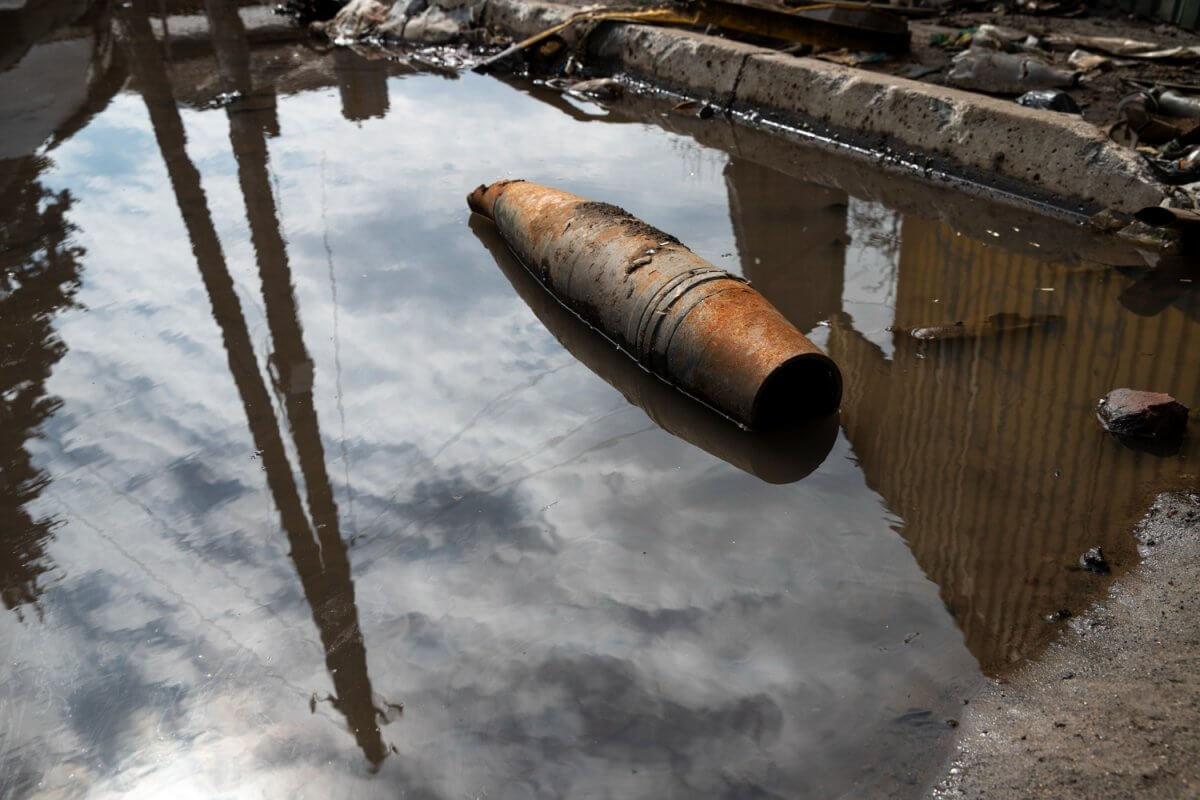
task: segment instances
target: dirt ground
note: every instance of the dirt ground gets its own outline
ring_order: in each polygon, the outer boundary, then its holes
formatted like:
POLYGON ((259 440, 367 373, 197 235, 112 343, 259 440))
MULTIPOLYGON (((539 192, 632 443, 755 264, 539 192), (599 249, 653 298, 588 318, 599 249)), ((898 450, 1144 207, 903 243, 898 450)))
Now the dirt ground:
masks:
POLYGON ((960 755, 946 779, 933 791, 936 798, 1020 797, 1025 798, 1194 798, 1200 796, 1200 600, 1194 586, 1200 559, 1200 494, 1161 494, 1135 533, 1145 560, 1115 584, 1105 604, 1072 621, 1070 632, 1042 658, 972 699, 963 721, 960 755))

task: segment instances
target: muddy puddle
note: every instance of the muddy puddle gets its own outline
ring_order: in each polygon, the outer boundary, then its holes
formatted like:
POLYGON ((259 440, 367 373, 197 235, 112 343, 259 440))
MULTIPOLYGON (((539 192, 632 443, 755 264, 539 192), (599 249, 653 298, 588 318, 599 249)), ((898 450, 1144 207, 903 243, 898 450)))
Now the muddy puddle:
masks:
POLYGON ((1118 571, 1133 561, 1127 530, 1156 490, 1195 482, 1194 445, 1171 457, 1129 450, 1099 432, 1091 407, 1106 390, 1128 384, 1200 400, 1200 303, 1187 274, 1101 268, 1076 229, 837 164, 827 154, 787 149, 724 121, 674 120, 656 103, 635 99, 607 111, 536 87, 309 49, 214 2, 165 21, 140 5, 25 19, 0 79, 0 600, 0 797, 808 797, 921 795, 951 747, 955 720, 982 679, 1036 654, 1064 623, 1046 617, 1094 602, 1108 579, 1072 567, 1087 548, 1101 544, 1118 571), (540 291, 463 202, 475 184, 517 175, 623 206, 749 280, 842 364, 847 389, 840 417, 780 443, 748 437, 637 371, 540 291), (931 341, 910 331, 997 318, 1047 322, 931 341))

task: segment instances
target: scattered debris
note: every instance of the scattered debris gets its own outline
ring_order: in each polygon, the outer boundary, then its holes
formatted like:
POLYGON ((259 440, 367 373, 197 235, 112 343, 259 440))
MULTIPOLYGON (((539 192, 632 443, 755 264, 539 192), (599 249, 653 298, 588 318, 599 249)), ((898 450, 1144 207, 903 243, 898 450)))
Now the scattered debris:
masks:
POLYGON ((1164 152, 1165 157, 1157 157, 1147 156, 1148 161, 1161 181, 1172 185, 1183 185, 1190 184, 1200 181, 1200 145, 1183 152, 1182 157, 1176 157, 1180 154, 1169 149, 1164 152))
POLYGON ((668 7, 636 10, 590 9, 574 14, 562 22, 551 26, 525 39, 515 42, 501 51, 485 59, 473 67, 473 71, 482 73, 491 72, 500 65, 520 57, 520 54, 580 22, 620 21, 691 25, 700 24, 699 14, 695 12, 683 12, 668 7))
POLYGON ((1040 89, 1024 93, 1015 101, 1023 106, 1065 113, 1082 114, 1082 110, 1073 98, 1064 91, 1056 89, 1040 89))
POLYGON ((590 9, 574 14, 566 20, 514 44, 477 65, 475 71, 484 72, 579 22, 620 21, 667 25, 705 26, 783 41, 828 48, 892 52, 908 51, 910 39, 907 21, 902 17, 874 7, 843 7, 838 4, 821 4, 785 11, 777 8, 723 0, 704 0, 704 2, 632 10, 590 9))
POLYGON ((902 77, 915 80, 940 72, 941 68, 935 65, 928 65, 917 63, 913 63, 905 66, 897 74, 902 77))
POLYGON ((1076 49, 1070 53, 1067 59, 1068 65, 1082 72, 1090 72, 1098 70, 1106 69, 1112 66, 1113 62, 1111 58, 1079 49, 1076 49))
POLYGON ((843 48, 838 50, 824 51, 816 54, 815 57, 824 60, 849 66, 859 66, 865 64, 881 63, 890 59, 889 53, 877 52, 853 51, 843 48))
POLYGON ((1123 118, 1114 129, 1113 136, 1127 133, 1132 135, 1129 144, 1135 146, 1142 143, 1155 145, 1166 144, 1176 141, 1181 145, 1200 142, 1200 114, 1190 118, 1177 112, 1190 110, 1189 99, 1173 93, 1151 89, 1136 92, 1123 98, 1116 109, 1123 118), (1162 100, 1166 94, 1165 106, 1162 100), (1122 125, 1125 131, 1118 129, 1122 125))
POLYGON ((442 0, 433 4, 425 0, 397 0, 392 3, 384 3, 377 0, 350 0, 331 20, 311 22, 309 30, 338 43, 347 43, 367 37, 372 37, 429 44, 442 44, 454 41, 475 27, 475 7, 464 0, 442 0))
POLYGON ((1098 212, 1088 218, 1088 225, 1098 231, 1111 233, 1123 229, 1129 224, 1128 217, 1125 215, 1116 213, 1109 209, 1105 209, 1098 212))
POLYGON ((570 94, 581 98, 605 101, 611 101, 619 98, 624 94, 625 88, 623 84, 613 78, 596 78, 594 79, 580 81, 570 85, 566 91, 570 94))
POLYGON ((1113 37, 1085 36, 1069 34, 1048 34, 1040 40, 1048 49, 1071 50, 1082 48, 1099 51, 1110 55, 1136 59, 1192 61, 1200 59, 1200 46, 1181 47, 1166 47, 1157 43, 1113 37))
POLYGON ((955 34, 935 33, 930 36, 929 41, 931 45, 951 50, 961 50, 970 46, 974 40, 975 35, 978 31, 978 27, 974 26, 962 29, 955 34))
MULTIPOLYGON (((1149 225, 1160 226, 1170 226, 1178 228, 1182 233, 1200 236, 1200 211, 1196 210, 1161 206, 1152 206, 1139 211, 1134 215, 1136 219, 1149 225)), ((1194 149, 1187 160, 1194 164, 1200 151, 1200 147, 1194 149)))
POLYGON ((1112 391, 1098 402, 1097 415, 1105 430, 1124 439, 1149 439, 1170 442, 1176 441, 1183 435, 1187 422, 1189 410, 1169 394, 1123 388, 1112 391))
POLYGON ((1200 98, 1187 96, 1175 90, 1169 89, 1158 93, 1156 99, 1159 110, 1164 114, 1177 117, 1195 118, 1200 117, 1200 98))
POLYGON ((474 25, 473 9, 465 5, 454 8, 448 8, 438 5, 430 5, 408 19, 402 29, 400 38, 407 41, 435 44, 446 43, 456 40, 474 25))
POLYGON ((1031 90, 1069 87, 1075 84, 1079 74, 1073 70, 1065 70, 1025 54, 1013 54, 982 48, 973 47, 953 57, 953 66, 947 76, 950 83, 961 88, 996 94, 1021 94, 1031 90))
POLYGON ((697 117, 701 119, 709 119, 715 114, 715 110, 711 104, 705 101, 694 99, 690 99, 679 102, 672 107, 672 112, 680 115, 697 117))
POLYGON ((908 332, 912 338, 922 341, 937 341, 985 337, 1011 332, 1053 325, 1062 320, 1061 316, 1050 314, 1043 314, 1027 316, 1008 312, 1001 312, 989 316, 981 321, 968 322, 960 321, 954 323, 914 327, 908 332))
POLYGON ((1100 574, 1108 574, 1110 571, 1110 566, 1104 555, 1103 550, 1100 546, 1094 546, 1081 555, 1079 561, 1079 566, 1088 571, 1100 574))

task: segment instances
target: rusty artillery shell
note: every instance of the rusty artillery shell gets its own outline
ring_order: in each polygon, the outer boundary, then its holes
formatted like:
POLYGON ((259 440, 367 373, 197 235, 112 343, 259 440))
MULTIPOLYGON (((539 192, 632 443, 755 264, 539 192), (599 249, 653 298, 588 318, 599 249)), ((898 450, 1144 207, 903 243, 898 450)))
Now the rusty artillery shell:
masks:
POLYGON ((577 360, 617 390, 667 432, 770 484, 792 483, 806 477, 824 461, 834 445, 839 428, 839 416, 835 414, 768 431, 747 431, 729 423, 728 419, 691 398, 639 366, 549 293, 513 255, 492 225, 477 217, 471 219, 471 230, 494 257, 499 268, 542 324, 577 360))
POLYGON ((471 210, 493 219, 504 241, 548 291, 650 371, 747 428, 770 428, 799 418, 831 414, 839 407, 843 380, 836 365, 742 279, 703 260, 673 238, 616 207, 525 181, 501 181, 475 189, 467 199, 471 210))

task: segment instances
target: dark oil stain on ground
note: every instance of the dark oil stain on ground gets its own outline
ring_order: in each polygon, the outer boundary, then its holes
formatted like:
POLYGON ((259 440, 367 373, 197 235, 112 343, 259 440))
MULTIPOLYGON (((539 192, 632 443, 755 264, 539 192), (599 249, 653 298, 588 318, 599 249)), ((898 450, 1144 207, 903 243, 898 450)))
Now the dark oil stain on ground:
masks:
POLYGON ((0 796, 309 796, 668 797, 919 796, 950 747, 956 710, 982 679, 1036 654, 1058 629, 1045 618, 1098 600, 1110 578, 1070 567, 1099 544, 1118 573, 1135 558, 1127 532, 1155 490, 1195 482, 1193 444, 1168 458, 1128 449, 1100 432, 1091 408, 1108 389, 1127 384, 1200 400, 1197 296, 1188 275, 1099 268, 1054 237, 1021 230, 984 204, 975 229, 955 230, 957 198, 942 196, 903 214, 875 200, 909 191, 819 157, 844 183, 769 168, 749 157, 762 142, 717 118, 674 132, 654 104, 582 108, 530 85, 417 73, 407 65, 280 39, 281 22, 223 1, 150 10, 139 0, 125 6, 49 4, 0 12, 0 469, 0 632, 6 675, 0 694, 0 796), (540 293, 461 203, 470 186, 520 176, 621 206, 750 281, 843 366, 847 394, 837 419, 771 442, 745 435, 639 372, 540 293), (906 331, 1002 314, 1059 317, 1055 325, 926 343, 906 331))

